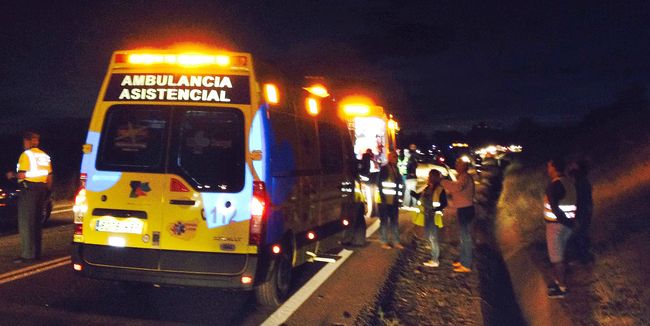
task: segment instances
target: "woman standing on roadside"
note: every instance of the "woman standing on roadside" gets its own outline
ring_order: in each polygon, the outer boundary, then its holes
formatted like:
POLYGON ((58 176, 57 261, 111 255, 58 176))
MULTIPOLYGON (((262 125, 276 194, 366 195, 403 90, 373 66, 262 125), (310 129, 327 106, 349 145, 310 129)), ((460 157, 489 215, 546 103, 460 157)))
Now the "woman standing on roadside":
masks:
POLYGON ((424 210, 424 237, 429 240, 431 244, 431 259, 423 263, 427 267, 439 267, 439 254, 440 252, 438 240, 438 230, 442 224, 435 221, 438 214, 441 223, 442 211, 447 205, 446 193, 440 184, 441 179, 441 175, 439 171, 434 169, 430 169, 428 177, 428 183, 420 195, 420 201, 424 210))

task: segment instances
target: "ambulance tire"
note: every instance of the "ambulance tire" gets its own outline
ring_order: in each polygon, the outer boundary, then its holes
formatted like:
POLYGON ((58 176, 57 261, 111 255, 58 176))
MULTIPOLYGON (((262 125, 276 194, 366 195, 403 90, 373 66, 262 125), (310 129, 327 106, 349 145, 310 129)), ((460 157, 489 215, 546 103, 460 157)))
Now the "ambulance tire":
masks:
POLYGON ((260 305, 275 308, 281 305, 287 298, 290 291, 292 276, 292 266, 291 261, 287 253, 278 256, 274 262, 270 278, 255 289, 256 297, 257 301, 260 305))

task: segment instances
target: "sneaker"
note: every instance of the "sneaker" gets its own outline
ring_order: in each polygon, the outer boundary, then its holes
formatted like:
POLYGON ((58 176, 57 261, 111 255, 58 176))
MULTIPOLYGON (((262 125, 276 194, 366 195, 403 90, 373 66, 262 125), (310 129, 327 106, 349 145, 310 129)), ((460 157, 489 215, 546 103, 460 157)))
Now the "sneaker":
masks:
POLYGON ((394 244, 394 247, 397 249, 404 249, 404 246, 399 243, 395 243, 397 244, 394 244))
POLYGON ((386 249, 391 249, 392 247, 386 243, 383 243, 381 246, 381 248, 386 249))
POLYGON ((454 268, 453 271, 459 273, 466 273, 471 272, 471 269, 466 267, 462 265, 458 265, 460 266, 454 268))
POLYGON ((559 286, 555 285, 555 286, 549 288, 547 294, 549 298, 558 298, 556 299, 564 298, 567 292, 566 289, 562 290, 559 286))
POLYGON ((425 262, 424 261, 423 265, 429 267, 439 267, 439 262, 437 261, 430 260, 425 262))
POLYGON ((457 267, 462 266, 460 262, 456 261, 455 260, 452 264, 453 267, 457 267))

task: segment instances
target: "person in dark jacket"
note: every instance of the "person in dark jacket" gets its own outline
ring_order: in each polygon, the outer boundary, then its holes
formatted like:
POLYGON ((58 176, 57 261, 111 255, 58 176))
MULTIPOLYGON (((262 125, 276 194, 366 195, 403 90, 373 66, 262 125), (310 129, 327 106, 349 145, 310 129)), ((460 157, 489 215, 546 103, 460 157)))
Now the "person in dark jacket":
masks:
POLYGON ((593 262, 594 258, 590 250, 590 245, 589 230, 591 223, 593 211, 592 185, 588 177, 589 169, 587 162, 583 160, 579 160, 572 165, 569 171, 569 175, 574 178, 576 194, 576 224, 574 228, 574 233, 571 242, 575 257, 579 262, 586 263, 593 262))
POLYGON ((552 271, 553 282, 548 289, 548 297, 553 298, 564 298, 567 291, 566 276, 566 271, 564 258, 568 241, 571 236, 575 218, 576 206, 576 197, 575 188, 572 181, 564 175, 565 163, 561 158, 555 158, 547 162, 547 172, 551 180, 547 187, 545 192, 544 209, 544 215, 546 230, 547 247, 549 259, 553 266, 552 271))

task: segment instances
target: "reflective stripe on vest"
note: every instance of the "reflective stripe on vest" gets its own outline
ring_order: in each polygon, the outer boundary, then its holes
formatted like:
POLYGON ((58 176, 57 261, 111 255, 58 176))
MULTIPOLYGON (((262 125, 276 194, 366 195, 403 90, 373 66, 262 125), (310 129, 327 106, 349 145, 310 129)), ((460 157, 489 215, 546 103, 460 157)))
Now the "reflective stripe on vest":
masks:
POLYGON ((434 190, 432 197, 433 203, 432 201, 432 206, 435 208, 437 208, 441 206, 440 200, 440 196, 442 192, 443 189, 439 184, 434 190))
MULTIPOLYGON (((394 177, 392 173, 388 173, 388 179, 381 182, 381 194, 384 195, 385 203, 388 204, 393 204, 394 196, 397 196, 399 202, 402 202, 402 197, 403 193, 402 191, 403 185, 395 183, 394 177)), ((397 175, 396 177, 402 177, 397 175)))
POLYGON ((45 182, 46 178, 49 174, 50 161, 50 157, 45 153, 41 151, 36 151, 31 149, 24 152, 29 160, 29 169, 25 171, 25 179, 31 179, 26 181, 39 182, 45 182))
MULTIPOLYGON (((576 203, 576 195, 575 188, 573 184, 567 177, 561 177, 555 180, 559 180, 562 184, 565 190, 565 196, 560 200, 558 204, 559 208, 563 211, 568 219, 574 219, 577 208, 576 203)), ((556 221, 557 217, 552 211, 551 207, 545 195, 544 210, 544 218, 549 221, 556 221)))

